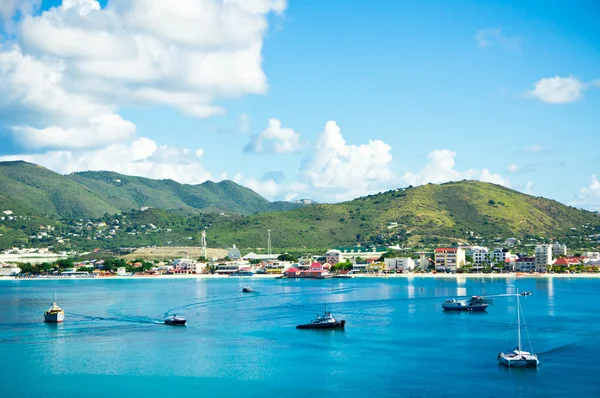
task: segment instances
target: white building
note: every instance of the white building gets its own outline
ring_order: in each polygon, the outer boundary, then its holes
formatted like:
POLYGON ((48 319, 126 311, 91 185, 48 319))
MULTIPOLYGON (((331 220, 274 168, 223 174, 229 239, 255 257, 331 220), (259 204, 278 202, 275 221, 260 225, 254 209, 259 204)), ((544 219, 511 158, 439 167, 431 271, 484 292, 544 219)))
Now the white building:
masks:
POLYGON ((403 258, 385 258, 385 270, 394 270, 397 272, 404 272, 413 271, 415 267, 415 261, 409 257, 403 258))
POLYGON ((243 260, 262 260, 260 261, 276 260, 281 255, 279 254, 257 254, 253 252, 249 253, 243 257, 243 260))
POLYGON ((591 261, 600 260, 600 252, 583 252, 580 256, 586 258, 591 261))
POLYGON ((7 266, 9 267, 0 267, 0 276, 14 276, 19 274, 20 272, 21 274, 21 269, 17 267, 7 266))
POLYGON ((174 268, 180 271, 187 271, 187 273, 202 274, 207 264, 198 262, 194 260, 188 259, 178 259, 173 262, 174 268))
POLYGON ((535 252, 535 263, 537 272, 546 272, 548 266, 553 263, 552 256, 552 245, 546 244, 536 245, 535 252))
POLYGON ((241 258, 241 254, 239 250, 240 249, 237 249, 235 243, 232 248, 228 250, 228 254, 227 256, 230 260, 234 261, 242 259, 241 258))
POLYGON ((123 276, 127 275, 126 268, 127 267, 118 267, 117 270, 117 276, 123 276))
POLYGON ((567 254, 567 246, 564 244, 560 244, 559 242, 555 242, 552 246, 552 255, 557 257, 560 256, 566 256, 567 254))
POLYGON ((536 264, 535 257, 524 257, 517 259, 512 262, 511 265, 514 271, 519 272, 532 272, 536 270, 536 264))

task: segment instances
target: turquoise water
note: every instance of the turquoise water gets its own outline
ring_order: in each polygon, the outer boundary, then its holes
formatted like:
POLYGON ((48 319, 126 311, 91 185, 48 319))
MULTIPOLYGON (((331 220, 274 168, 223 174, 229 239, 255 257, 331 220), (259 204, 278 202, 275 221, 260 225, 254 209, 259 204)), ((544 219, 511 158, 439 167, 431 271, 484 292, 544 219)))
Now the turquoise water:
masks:
POLYGON ((155 397, 169 395, 183 397, 244 395, 249 397, 316 396, 479 396, 600 396, 600 333, 599 279, 486 279, 487 295, 512 293, 516 289, 533 291, 533 296, 520 298, 534 351, 539 354, 540 369, 507 369, 497 364, 497 352, 516 346, 516 329, 509 330, 516 302, 515 296, 498 296, 486 313, 444 313, 440 304, 447 298, 481 293, 481 280, 417 278, 305 280, 261 280, 242 278, 210 280, 110 280, 0 281, 0 370, 0 397, 155 397), (346 331, 296 330, 294 325, 307 322, 323 309, 324 301, 337 317, 347 319, 346 331), (56 290, 67 320, 62 325, 43 324, 43 312, 51 303, 56 290), (183 314, 188 320, 188 327, 171 327, 160 324, 166 314, 183 314), (251 283, 256 293, 242 294, 240 288, 251 283))

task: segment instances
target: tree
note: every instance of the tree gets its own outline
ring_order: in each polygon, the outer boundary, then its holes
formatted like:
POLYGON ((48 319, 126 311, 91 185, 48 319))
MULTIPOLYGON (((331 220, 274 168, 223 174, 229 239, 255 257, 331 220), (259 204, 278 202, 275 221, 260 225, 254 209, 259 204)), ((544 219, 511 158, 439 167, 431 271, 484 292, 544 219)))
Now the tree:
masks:
POLYGON ((201 256, 196 260, 199 262, 208 262, 208 259, 206 257, 202 256, 201 256))
POLYGON ((276 258, 280 261, 298 262, 297 261, 298 259, 288 253, 283 253, 276 258))

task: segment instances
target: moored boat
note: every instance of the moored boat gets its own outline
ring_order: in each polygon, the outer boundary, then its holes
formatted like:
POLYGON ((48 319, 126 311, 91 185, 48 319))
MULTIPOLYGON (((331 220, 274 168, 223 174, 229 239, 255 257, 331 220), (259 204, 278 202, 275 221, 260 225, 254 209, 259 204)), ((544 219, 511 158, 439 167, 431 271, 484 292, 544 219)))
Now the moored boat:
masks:
POLYGON ((186 320, 184 317, 176 315, 171 315, 166 318, 164 322, 166 325, 179 326, 183 326, 186 324, 186 320))
POLYGON ((475 295, 470 298, 469 303, 478 304, 492 304, 494 300, 494 297, 480 296, 475 295))
POLYGON ((64 321, 64 311, 54 302, 50 308, 44 313, 44 318, 45 322, 54 323, 60 323, 64 321))
POLYGON ((524 291, 520 293, 520 295, 525 296, 533 295, 532 294, 532 292, 530 291, 524 291))
POLYGON ((346 321, 344 320, 337 320, 333 317, 332 313, 325 308, 324 316, 317 315, 316 319, 307 324, 296 325, 296 329, 344 329, 346 321))
POLYGON ((518 336, 517 341, 518 344, 514 351, 510 352, 502 352, 498 354, 498 359, 500 363, 508 367, 533 367, 537 368, 539 365, 539 361, 536 355, 530 352, 522 350, 521 337, 521 312, 519 298, 519 294, 517 294, 517 332, 518 336))
POLYGON ((488 304, 474 303, 452 299, 450 300, 446 300, 442 305, 443 309, 447 311, 464 311, 471 312, 475 311, 476 312, 484 311, 488 308, 488 304))

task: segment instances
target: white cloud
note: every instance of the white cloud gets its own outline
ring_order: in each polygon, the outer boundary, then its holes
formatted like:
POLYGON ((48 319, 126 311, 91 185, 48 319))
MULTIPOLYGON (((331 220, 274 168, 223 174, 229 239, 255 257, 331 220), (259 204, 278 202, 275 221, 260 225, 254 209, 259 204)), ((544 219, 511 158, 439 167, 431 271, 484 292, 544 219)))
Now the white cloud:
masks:
POLYGON ((592 175, 590 185, 581 189, 578 194, 576 199, 571 203, 572 205, 594 211, 600 211, 600 182, 596 175, 592 175))
POLYGON ((243 134, 249 134, 252 130, 251 126, 251 122, 250 117, 245 113, 243 113, 238 116, 238 131, 243 134))
POLYGON ((526 148, 526 151, 532 153, 539 153, 547 151, 547 147, 544 146, 540 144, 534 144, 526 148))
POLYGON ((561 104, 574 102, 582 98, 584 90, 589 86, 572 77, 562 77, 556 76, 552 78, 544 78, 535 83, 534 89, 526 93, 527 96, 536 98, 544 102, 554 104, 561 104))
POLYGON ((141 176, 156 179, 172 179, 182 183, 198 184, 211 178, 211 174, 203 168, 200 162, 203 152, 202 148, 195 150, 165 146, 158 146, 154 141, 147 138, 140 138, 128 143, 122 144, 113 144, 101 149, 57 150, 41 154, 10 156, 1 156, 0 161, 23 160, 42 165, 57 172, 65 174, 77 171, 96 170, 107 170, 129 175, 141 176))
POLYGON ((300 135, 292 129, 288 128, 283 128, 281 122, 276 119, 270 119, 268 127, 252 138, 251 142, 246 146, 246 151, 258 153, 292 153, 302 150, 300 135))
POLYGON ((392 158, 390 146, 382 141, 378 140, 369 140, 369 144, 355 145, 347 145, 335 121, 327 121, 324 130, 318 137, 310 155, 303 160, 300 172, 302 180, 309 183, 313 187, 326 191, 328 199, 343 200, 378 191, 381 187, 389 185, 394 179, 395 175, 390 169, 392 158))
POLYGON ((456 153, 447 149, 431 151, 428 155, 428 162, 424 168, 417 173, 405 173, 401 178, 406 185, 420 185, 428 183, 441 183, 451 181, 457 181, 465 179, 473 179, 505 186, 510 187, 510 183, 508 179, 493 173, 487 169, 471 169, 463 171, 454 170, 456 153))
POLYGON ((520 171, 521 169, 521 167, 513 163, 508 166, 508 171, 511 173, 516 173, 520 171))
POLYGON ((511 49, 517 49, 520 45, 520 41, 518 37, 511 37, 505 36, 502 32, 501 28, 491 29, 485 29, 479 30, 476 34, 475 38, 478 46, 482 48, 488 47, 494 44, 498 44, 511 49))
POLYGON ((267 14, 284 12, 287 3, 282 0, 180 0, 175 7, 170 2, 147 0, 131 0, 111 1, 103 9, 96 0, 63 0, 61 4, 37 15, 27 15, 39 1, 25 1, 3 0, 0 4, 0 18, 21 12, 13 42, 0 43, 0 122, 14 134, 16 141, 33 149, 44 147, 59 149, 130 142, 135 129, 118 115, 119 108, 131 105, 164 105, 178 109, 185 115, 202 118, 224 113, 223 109, 215 104, 215 100, 252 93, 259 94, 266 92, 267 82, 262 67, 262 42, 268 26, 267 14), (82 142, 74 145, 76 137, 82 142))
POLYGON ((529 195, 533 195, 534 194, 533 191, 534 184, 533 182, 529 180, 525 185, 522 190, 525 193, 529 195))

